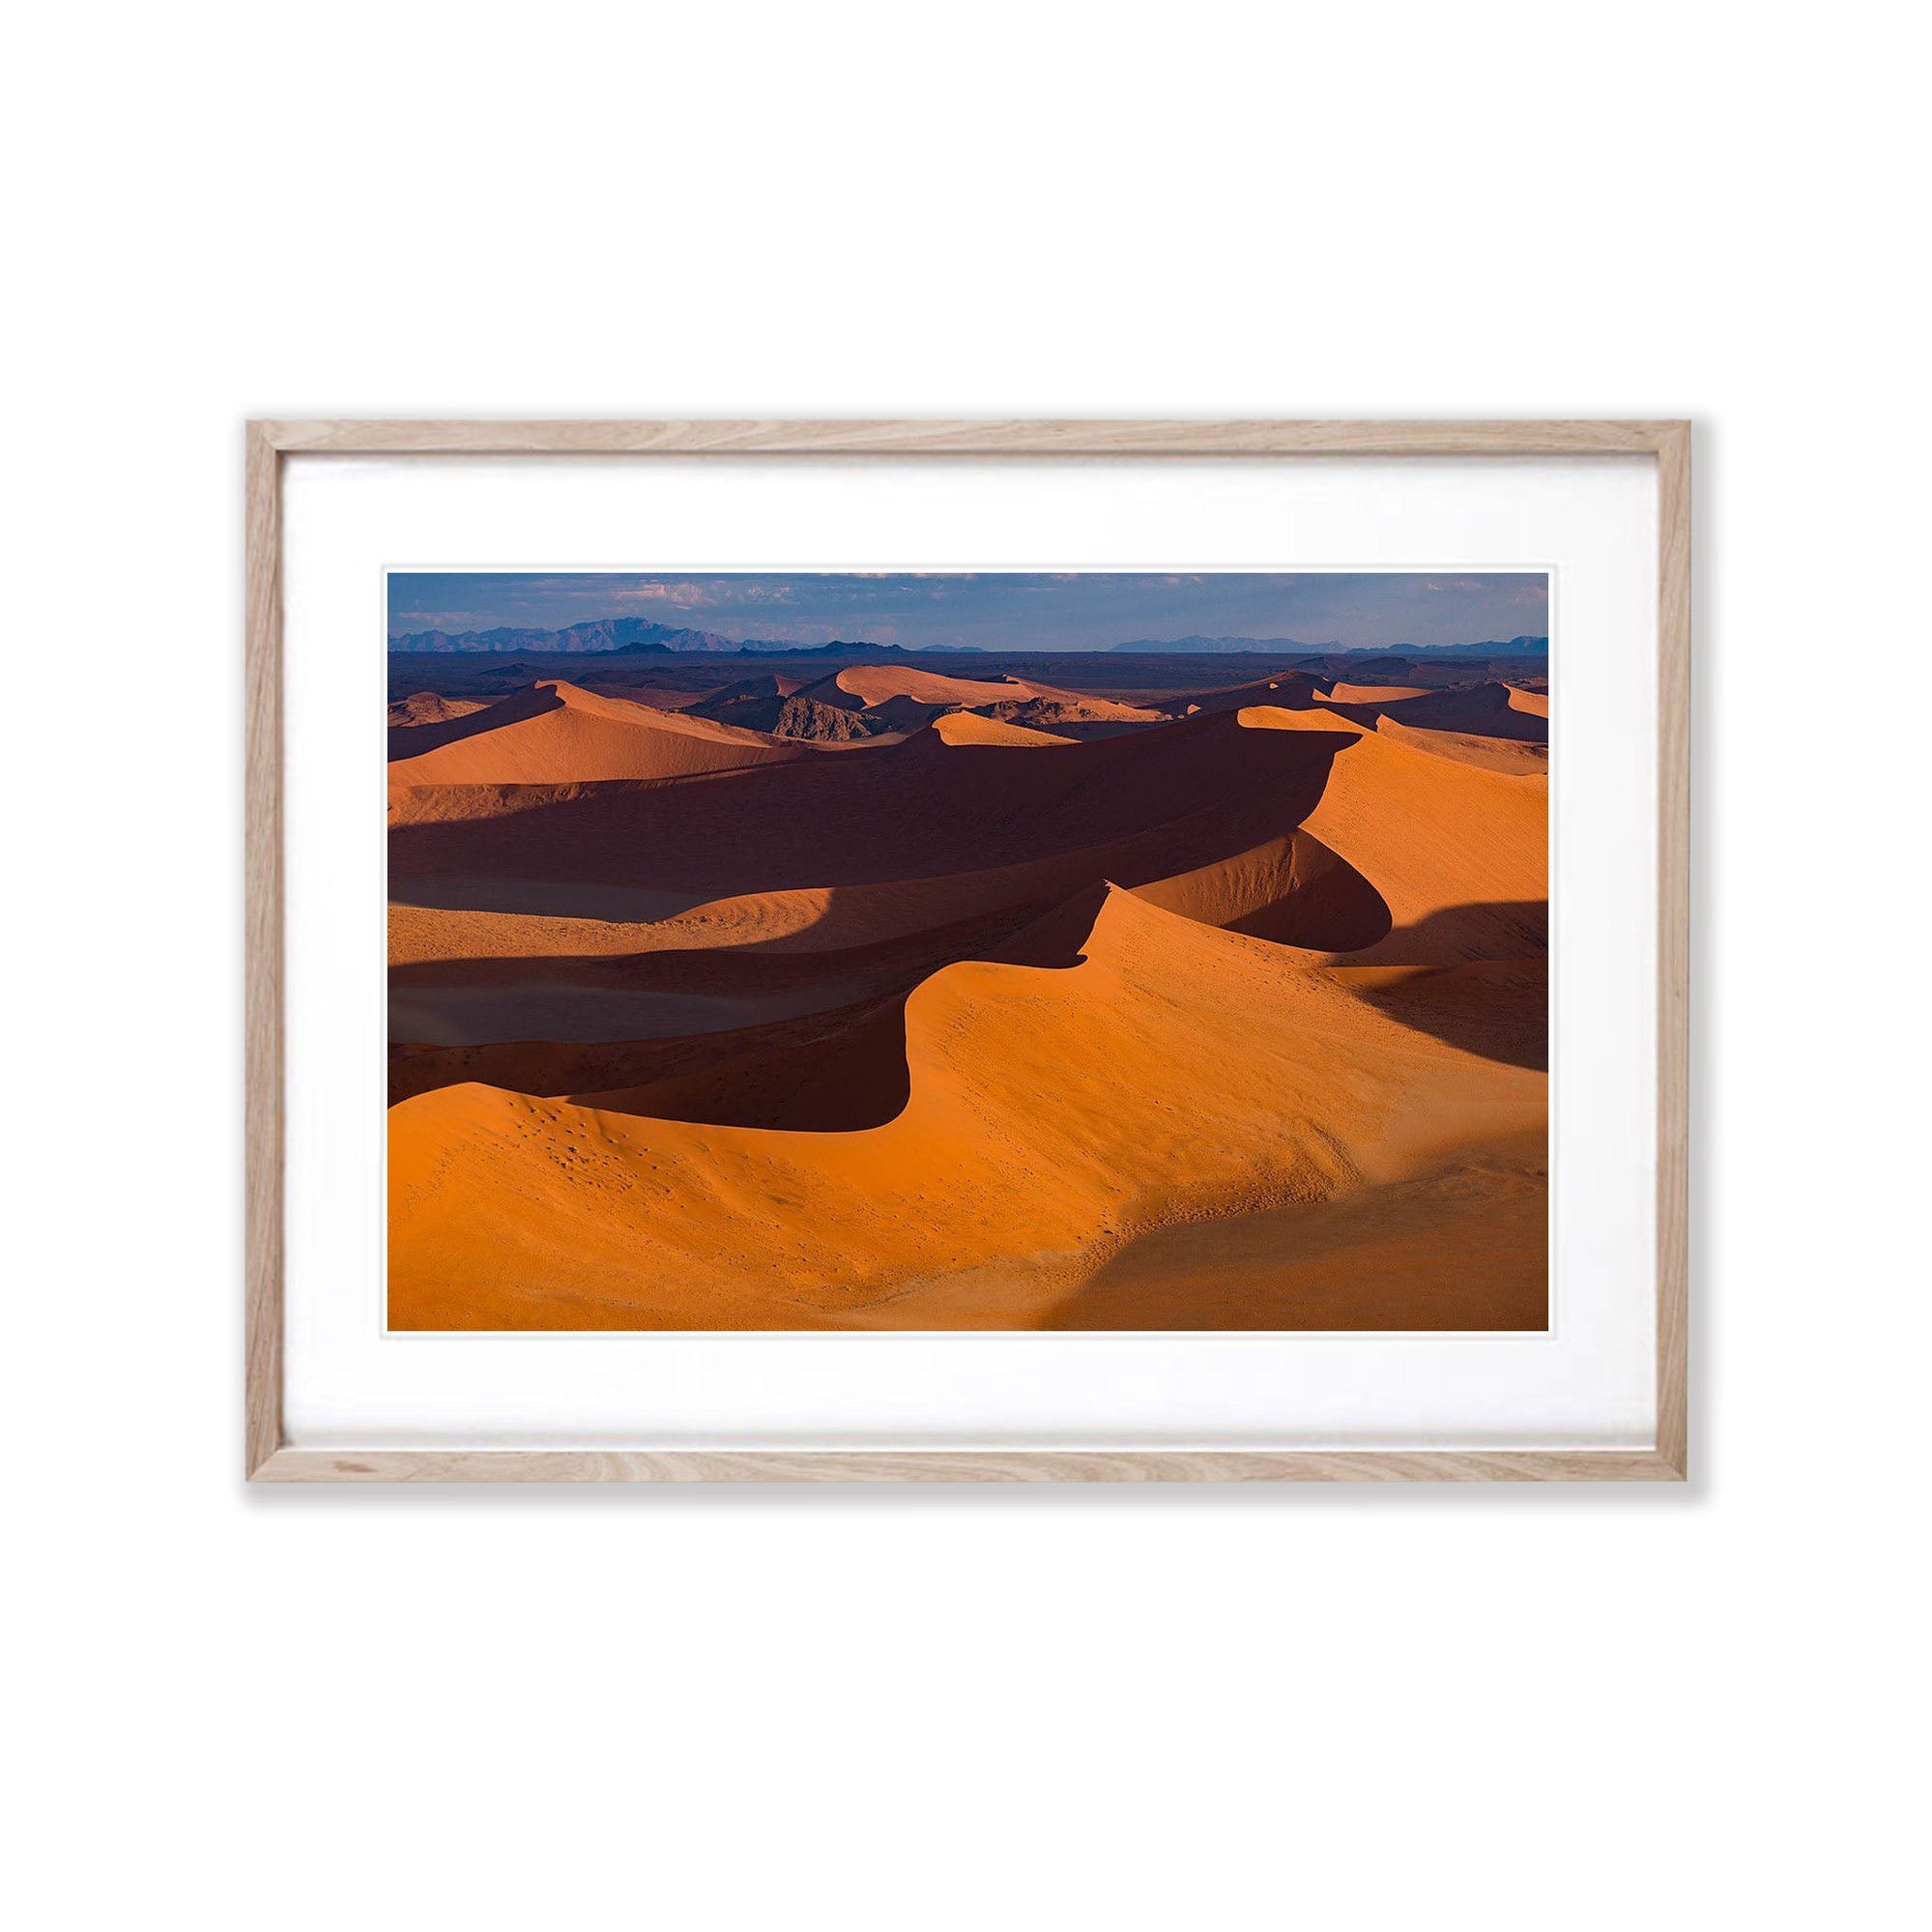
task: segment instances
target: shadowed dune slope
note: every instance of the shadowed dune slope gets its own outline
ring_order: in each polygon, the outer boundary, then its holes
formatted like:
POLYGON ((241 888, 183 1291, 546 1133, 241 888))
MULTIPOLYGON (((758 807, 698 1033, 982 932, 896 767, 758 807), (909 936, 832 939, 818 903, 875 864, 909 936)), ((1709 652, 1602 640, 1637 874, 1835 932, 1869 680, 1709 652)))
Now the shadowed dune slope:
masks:
POLYGON ((898 665, 850 665, 800 690, 800 697, 863 711, 887 729, 916 728, 940 710, 971 709, 1011 722, 1049 728, 1056 722, 1148 724, 1159 722, 1163 713, 1105 697, 1088 695, 1020 678, 971 678, 898 665))
POLYGON ((448 722, 485 708, 488 701, 477 699, 449 698, 431 691, 418 691, 390 703, 386 710, 389 727, 403 728, 448 722))
POLYGON ((1070 693, 1050 692, 1030 698, 1012 699, 976 707, 980 715, 1024 726, 1050 729, 1055 726, 1102 724, 1131 726, 1154 725, 1164 722, 1168 713, 1105 698, 1070 693))
POLYGON ((522 1040, 447 1048, 402 1045, 390 1049, 389 1105, 466 1081, 529 1094, 571 1099, 575 1105, 662 1118, 800 1131, 850 1131, 881 1124, 902 1110, 908 1093, 903 1021, 904 995, 712 1034, 605 1042, 522 1040))
POLYGON ((1331 703, 1343 715, 1371 728, 1381 716, 1406 726, 1540 743, 1548 741, 1547 706, 1541 712, 1514 702, 1531 695, 1517 692, 1500 682, 1490 681, 1471 687, 1429 691, 1399 699, 1342 703, 1339 691, 1331 703))
POLYGON ((1391 932, 1394 921, 1385 900, 1369 880, 1308 832, 1297 830, 1232 856, 1133 888, 1141 900, 1193 920, 1322 955, 1341 957, 1372 946, 1391 932))
POLYGON ((1098 745, 946 741, 946 732, 1012 731, 962 713, 903 746, 865 755, 865 768, 825 772, 797 869, 851 882, 750 889, 647 919, 565 917, 561 854, 620 856, 624 890, 668 891, 697 845, 713 879, 727 879, 730 836, 741 835, 744 880, 789 876, 784 824, 764 822, 751 803, 771 775, 753 769, 693 784, 593 792, 511 820, 410 827, 391 836, 451 832, 469 867, 453 904, 397 905, 390 909, 391 1036, 445 1050, 542 1037, 606 1041, 715 1033, 906 992, 938 966, 969 956, 999 958, 1010 934, 1075 895, 1110 881, 1173 913, 1292 948, 1300 961, 1425 965, 1534 956, 1543 948, 1546 792, 1540 782, 1508 779, 1365 735, 1330 713, 1255 707, 1098 745), (1032 800, 1000 863, 922 876, 891 876, 908 820, 917 823, 920 855, 1000 853, 994 801, 1032 800), (1024 857, 1071 827, 1118 835, 1024 857), (1197 810, 1145 825, 1150 797, 1170 810, 1194 797, 1197 810), (994 767, 994 791, 955 776, 983 764, 994 767), (554 818, 571 830, 531 840, 529 823, 554 818), (513 877, 528 851, 531 879, 513 877))
MULTIPOLYGON (((1015 949, 1053 907, 1113 879, 1137 887, 1182 874, 1197 887, 1171 902, 1190 915, 1328 952, 1365 944, 1390 928, 1380 898, 1330 859, 1307 840, 1298 866, 1287 859, 1285 837, 1244 870, 1231 896, 1216 865, 1270 831, 1293 811, 1267 789, 1144 832, 1028 862, 931 878, 743 895, 650 922, 618 922, 400 906, 390 908, 391 1037, 448 1047, 544 1035, 597 1040, 691 1033, 757 1024, 909 988, 936 967, 966 956, 1045 964, 1048 954, 1015 949)), ((939 759, 990 755, 971 747, 939 750, 939 759)), ((1024 756, 1063 755, 1052 745, 1024 756)))
POLYGON ((804 680, 797 678, 772 673, 754 676, 718 688, 691 700, 685 708, 691 713, 723 722, 731 721, 724 714, 732 706, 756 702, 786 699, 798 691, 804 680))
POLYGON ((421 755, 505 726, 519 723, 558 707, 562 702, 548 686, 533 684, 494 699, 447 701, 451 706, 444 717, 414 726, 407 736, 390 734, 390 762, 421 755))
POLYGON ((437 746, 390 765, 390 788, 577 784, 615 779, 658 780, 783 761, 802 755, 793 747, 679 711, 661 711, 556 681, 544 683, 445 728, 452 734, 437 746))
MULTIPOLYGON (((468 1083, 408 1099, 390 1111, 390 1309, 394 1328, 1048 1326, 1138 1234, 1202 1215, 1259 1214, 1460 1173, 1541 1125, 1545 1082, 1539 1073, 1477 1055, 1384 1014, 1339 980, 1265 941, 1215 931, 1109 890, 1075 966, 1055 969, 964 962, 920 983, 905 1005, 908 1099, 894 1119, 856 1133, 798 1133, 650 1118, 468 1083)), ((1324 1325, 1288 1284, 1266 1311, 1265 1326, 1324 1325)), ((1331 1283, 1350 1267, 1345 1232, 1324 1272, 1331 1283)), ((1044 764, 1077 755, 1078 748, 1014 755, 1044 764)), ((1482 1290, 1529 1302, 1514 1279, 1482 1290)), ((1385 1309, 1397 1324, 1419 1310, 1385 1309)))
MULTIPOLYGON (((604 1042, 717 1032, 816 1012, 904 992, 940 966, 968 957, 1063 965, 1071 955, 1064 941, 1041 937, 1043 913, 1053 909, 1036 896, 1023 903, 1004 898, 965 911, 957 899, 930 894, 895 909, 898 916, 808 929, 806 944, 706 945, 704 929, 669 921, 659 928, 616 928, 635 936, 634 950, 613 951, 607 943, 583 953, 528 951, 515 955, 449 956, 392 966, 389 978, 390 1038, 445 1049, 534 1038, 604 1042)), ((1075 890, 1088 882, 1084 869, 1071 878, 1075 890)))
POLYGON ((1053 1311, 1049 1325, 1058 1329, 1268 1331, 1285 1326, 1356 1331, 1543 1329, 1546 1322, 1547 1156, 1544 1132, 1534 1128, 1445 1160, 1435 1170, 1321 1201, 1175 1223, 1149 1230, 1124 1248, 1053 1311))
POLYGON ((1211 688, 1168 701, 1165 706, 1178 716, 1190 709, 1200 712, 1217 712, 1259 706, 1304 709, 1316 702, 1317 680, 1310 674, 1291 671, 1234 686, 1211 688))
MULTIPOLYGON (((1388 908, 1392 930, 1373 943, 1339 956, 1353 964, 1430 965, 1539 955, 1546 946, 1548 793, 1544 780, 1514 777, 1434 756, 1378 734, 1356 735, 1338 756, 1318 802, 1299 827, 1371 883, 1388 908)), ((1254 708, 1236 714, 1252 728, 1305 734, 1318 714, 1254 708)))
POLYGON ((387 756, 392 762, 432 748, 443 739, 435 728, 448 725, 488 707, 485 700, 447 698, 439 694, 425 691, 415 693, 389 705, 387 756))
POLYGON ((583 910, 579 887, 699 896, 713 902, 777 892, 816 892, 992 871, 1119 842, 1213 810, 1240 810, 1237 850, 1290 826, 1315 802, 1335 753, 1361 734, 1352 724, 1297 735, 1246 729, 1226 713, 1071 745, 979 744, 968 757, 928 731, 898 744, 862 745, 847 753, 763 745, 758 763, 666 784, 603 784, 499 797, 419 787, 399 797, 390 839, 391 896, 406 904, 464 904, 482 909, 541 913, 583 910), (471 897, 456 900, 437 881, 476 882, 471 897))
POLYGON ((762 734, 815 741, 845 741, 868 736, 875 725, 864 713, 818 702, 799 694, 800 679, 773 674, 745 679, 701 698, 687 706, 686 714, 762 734))

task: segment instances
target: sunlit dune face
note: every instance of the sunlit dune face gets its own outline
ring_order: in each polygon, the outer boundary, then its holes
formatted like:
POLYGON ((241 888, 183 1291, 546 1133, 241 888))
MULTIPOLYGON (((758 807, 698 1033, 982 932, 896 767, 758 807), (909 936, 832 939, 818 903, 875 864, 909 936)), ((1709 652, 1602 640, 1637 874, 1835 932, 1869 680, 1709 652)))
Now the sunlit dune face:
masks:
POLYGON ((955 746, 1049 746, 1075 742, 1072 738, 991 717, 962 711, 943 715, 934 722, 933 731, 943 743, 955 746))

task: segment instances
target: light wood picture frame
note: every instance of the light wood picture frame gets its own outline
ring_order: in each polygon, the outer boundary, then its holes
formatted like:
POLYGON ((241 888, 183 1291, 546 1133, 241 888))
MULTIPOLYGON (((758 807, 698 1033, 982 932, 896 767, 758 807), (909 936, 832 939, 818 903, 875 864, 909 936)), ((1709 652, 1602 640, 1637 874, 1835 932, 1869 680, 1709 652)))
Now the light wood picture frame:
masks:
POLYGON ((1687 1473, 1690 425, 1683 420, 1411 421, 292 420, 247 423, 245 486, 246 909, 245 1477, 254 1482, 979 1482, 1682 1481, 1687 1473), (284 1110, 282 467, 294 455, 655 456, 1117 458, 1348 456, 1465 458, 1639 456, 1657 463, 1658 666, 1657 913, 1656 1440, 1650 1449, 1533 1451, 1053 1450, 676 1452, 301 1448, 284 1439, 284 1110))

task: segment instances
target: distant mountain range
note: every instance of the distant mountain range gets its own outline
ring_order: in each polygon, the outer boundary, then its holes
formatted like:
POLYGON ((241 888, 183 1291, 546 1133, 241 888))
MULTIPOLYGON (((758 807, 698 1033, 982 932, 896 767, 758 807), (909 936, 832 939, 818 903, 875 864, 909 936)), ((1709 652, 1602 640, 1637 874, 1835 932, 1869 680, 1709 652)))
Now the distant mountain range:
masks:
MULTIPOLYGON (((735 652, 748 648, 741 640, 700 629, 666 625, 644 620, 618 618, 587 621, 561 628, 505 627, 457 632, 435 629, 389 637, 389 649, 398 652, 527 652, 552 654, 601 653, 616 651, 735 652)), ((788 644, 758 649, 792 649, 788 644)))
POLYGON ((1112 651, 1193 655, 1205 654, 1261 653, 1268 654, 1336 652, 1342 649, 1338 642, 1313 643, 1286 638, 1259 639, 1241 637, 1210 637, 1195 635, 1173 640, 1141 639, 1125 642, 1107 648, 1112 651))
MULTIPOLYGON (((794 640, 743 640, 698 628, 667 625, 641 619, 612 618, 549 629, 506 626, 457 632, 434 629, 389 637, 389 649, 396 653, 685 654, 788 655, 853 658, 981 652, 984 647, 963 645, 921 647, 909 651, 896 645, 841 641, 811 647, 794 640)), ((1248 653, 1275 656, 1402 656, 1445 658, 1546 654, 1548 638, 1524 636, 1509 640, 1441 646, 1393 645, 1344 648, 1337 642, 1313 643, 1288 638, 1196 637, 1166 640, 1138 639, 1108 648, 1116 652, 1189 655, 1248 653)))
POLYGON ((1547 651, 1547 638, 1523 636, 1510 640, 1436 646, 1399 644, 1344 648, 1336 641, 1316 644, 1286 638, 1259 639, 1253 638, 1191 636, 1173 640, 1135 640, 1110 647, 1111 651, 1199 655, 1246 653, 1275 655, 1452 657, 1483 657, 1504 654, 1542 654, 1547 651))
MULTIPOLYGON (((620 618, 591 620, 559 628, 505 627, 456 632, 434 629, 389 637, 389 649, 393 652, 579 654, 727 654, 855 655, 873 653, 903 655, 899 646, 842 641, 811 647, 794 640, 744 640, 703 629, 667 625, 645 620, 620 618)), ((926 647, 931 651, 977 651, 973 646, 926 647)))
POLYGON ((1548 654, 1548 637, 1524 635, 1508 640, 1439 646, 1394 645, 1373 648, 1378 654, 1399 654, 1413 657, 1472 657, 1501 655, 1530 655, 1548 654))

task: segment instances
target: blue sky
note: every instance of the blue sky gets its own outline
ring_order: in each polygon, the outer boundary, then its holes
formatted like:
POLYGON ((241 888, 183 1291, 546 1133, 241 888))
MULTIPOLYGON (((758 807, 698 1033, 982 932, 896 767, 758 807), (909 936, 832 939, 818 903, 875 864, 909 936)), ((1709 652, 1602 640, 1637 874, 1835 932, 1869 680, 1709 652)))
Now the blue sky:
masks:
POLYGON ((389 575, 389 632, 482 630, 505 625, 552 628, 605 618, 637 618, 759 641, 790 639, 813 646, 837 639, 896 644, 908 649, 968 645, 1012 650, 1098 649, 1132 639, 1203 636, 1284 637, 1348 646, 1460 644, 1547 633, 1547 579, 1543 573, 397 573, 389 575))

